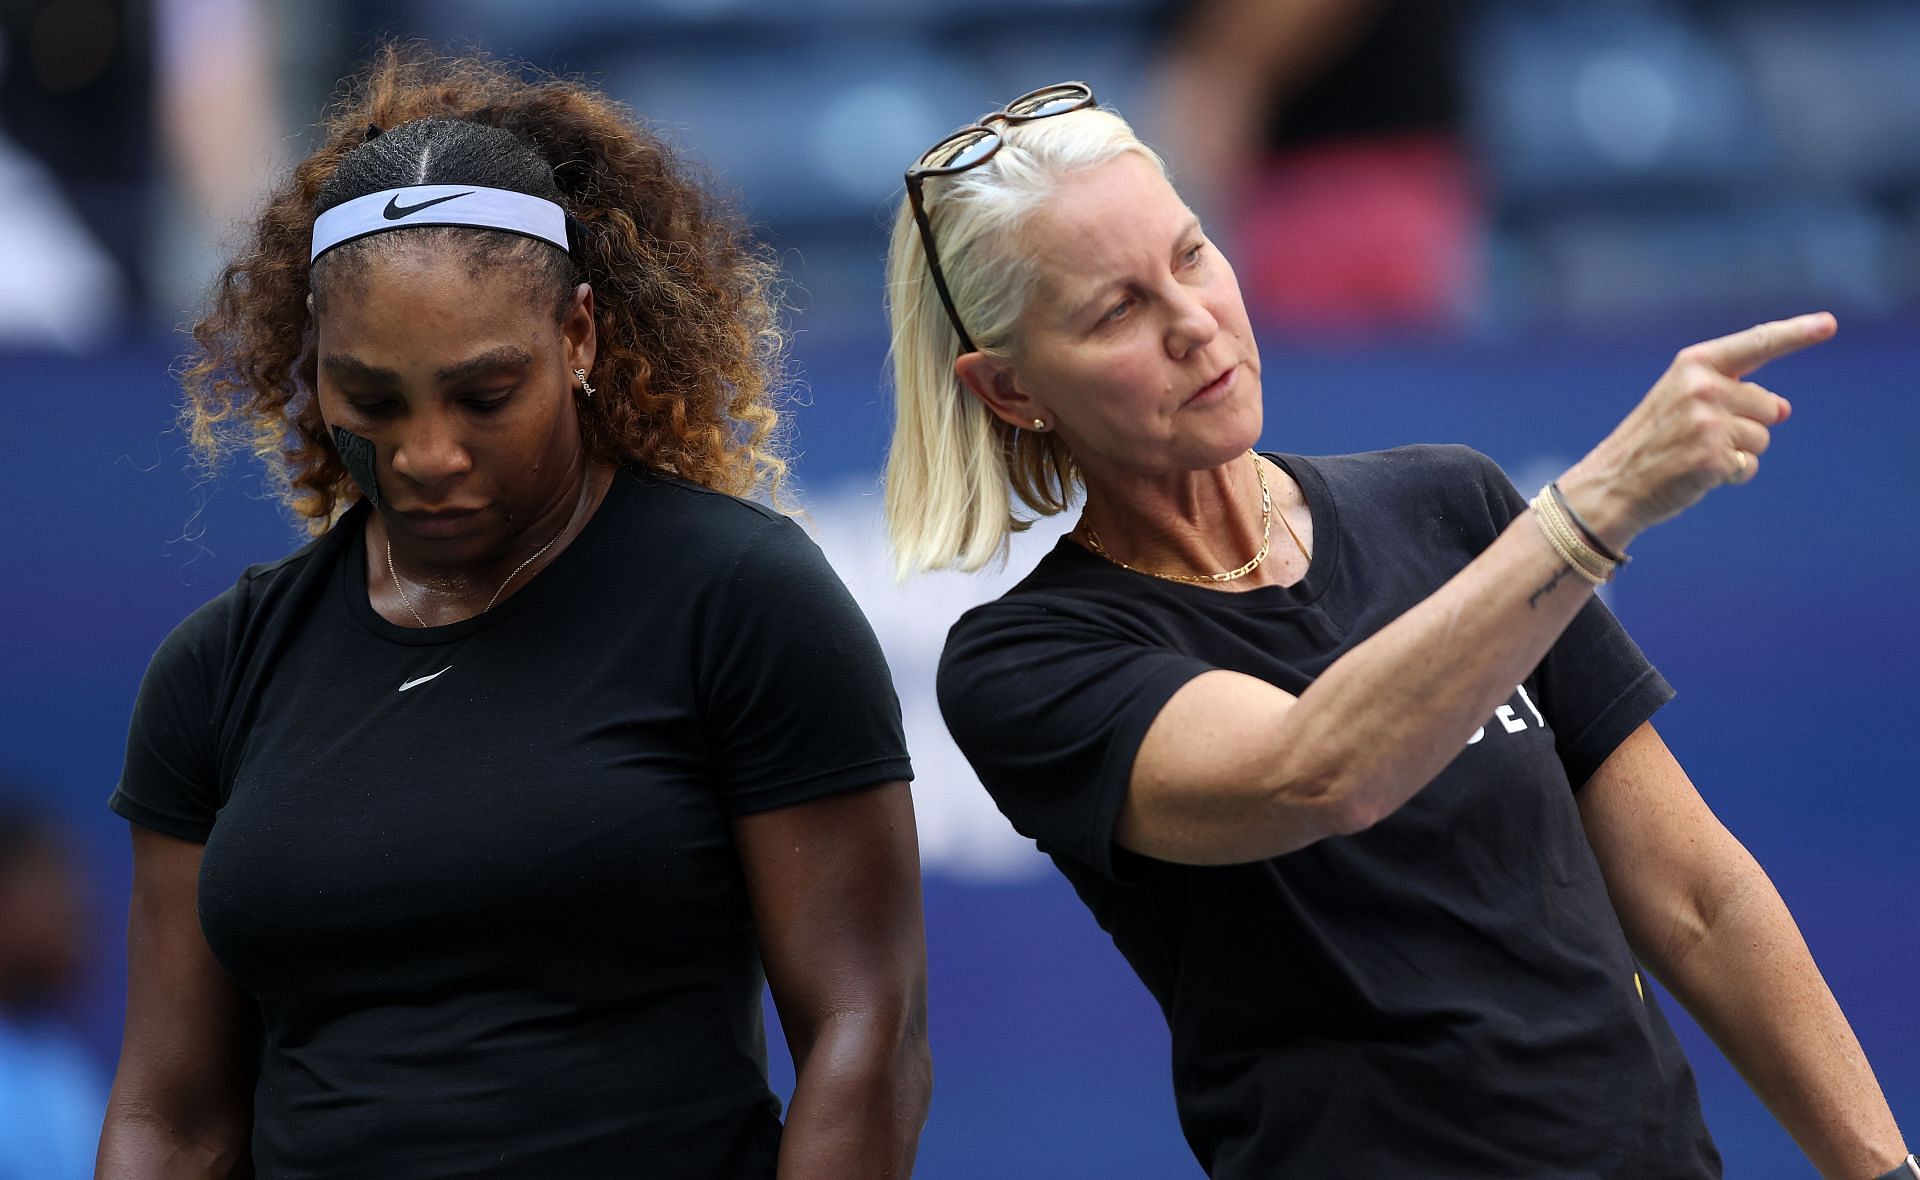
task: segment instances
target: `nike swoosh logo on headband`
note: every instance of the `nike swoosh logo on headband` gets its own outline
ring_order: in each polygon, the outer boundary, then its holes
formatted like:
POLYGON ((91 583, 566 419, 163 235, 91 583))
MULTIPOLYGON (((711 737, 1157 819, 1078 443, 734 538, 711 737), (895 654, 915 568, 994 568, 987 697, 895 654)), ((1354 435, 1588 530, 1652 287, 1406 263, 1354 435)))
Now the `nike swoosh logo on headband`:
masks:
POLYGON ((383 211, 383 217, 388 220, 398 220, 434 205, 469 195, 472 191, 433 198, 410 206, 399 205, 397 193, 389 202, 383 211))

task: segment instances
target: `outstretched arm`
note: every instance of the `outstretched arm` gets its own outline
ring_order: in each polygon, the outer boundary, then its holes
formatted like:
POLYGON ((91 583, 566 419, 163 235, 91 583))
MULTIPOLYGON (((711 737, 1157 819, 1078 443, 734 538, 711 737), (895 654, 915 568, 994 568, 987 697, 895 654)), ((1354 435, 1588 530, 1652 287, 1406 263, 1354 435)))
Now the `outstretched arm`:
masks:
POLYGON ((777 1167, 780 1180, 847 1177, 902 1178, 909 1176, 932 1090, 926 1021, 926 967, 917 842, 909 786, 899 782, 742 817, 734 825, 770 986, 796 1068, 797 1079, 777 1167))
MULTIPOLYGON (((1471 563, 1423 601, 1337 660, 1298 697, 1252 677, 1220 669, 1196 676, 1169 699, 1141 742, 1115 832, 1116 843, 1145 855, 1183 863, 1235 863, 1281 855, 1329 836, 1362 830, 1398 809, 1446 767, 1471 734, 1536 666, 1591 594, 1524 514, 1471 563)), ((1610 547, 1622 551, 1637 533, 1679 513, 1720 484, 1753 479, 1772 432, 1791 412, 1785 399, 1743 378, 1769 360, 1830 338, 1837 326, 1829 315, 1816 314, 1761 325, 1684 349, 1622 424, 1558 482, 1577 511, 1610 547)))
POLYGON ((1634 951, 1701 1024, 1818 1169, 1829 1180, 1865 1180, 1882 1175, 1907 1154, 1903 1141, 1862 1049, 1809 953, 1797 926, 1764 871, 1710 811, 1650 723, 1628 737, 1578 794, 1582 818, 1625 932, 1634 951))

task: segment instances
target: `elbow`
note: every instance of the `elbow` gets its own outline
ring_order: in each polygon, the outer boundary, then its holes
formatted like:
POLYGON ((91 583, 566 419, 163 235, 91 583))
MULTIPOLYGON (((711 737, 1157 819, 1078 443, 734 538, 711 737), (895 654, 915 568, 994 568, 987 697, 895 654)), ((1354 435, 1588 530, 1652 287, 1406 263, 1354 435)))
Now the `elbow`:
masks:
POLYGON ((894 1097, 893 1105, 900 1117, 911 1119, 915 1128, 923 1125, 930 1107, 933 1083, 933 1067, 924 994, 924 990, 889 1018, 878 1023, 885 1033, 873 1039, 886 1048, 883 1067, 886 1087, 894 1097))
POLYGON ((1635 948, 1662 981, 1679 984, 1702 971, 1695 959, 1713 960, 1715 948, 1751 942, 1756 936, 1752 922, 1771 913, 1785 914, 1784 905, 1759 867, 1742 849, 1735 863, 1692 884, 1677 902, 1668 907, 1657 924, 1637 920, 1628 935, 1635 948), (1654 926, 1643 933, 1640 927, 1654 926))
POLYGON ((1332 835, 1352 836, 1367 831, 1391 815, 1395 808, 1365 792, 1349 789, 1334 793, 1324 805, 1327 825, 1332 835))
POLYGON ((152 1174, 188 1174, 210 1177, 251 1176, 251 1121, 243 1117, 210 1118, 196 1123, 177 1118, 153 1104, 116 1092, 111 1096, 103 1122, 96 1167, 98 1175, 119 1177, 152 1174))
POLYGON ((933 1062, 929 1043, 923 1034, 901 1054, 896 1069, 901 1097, 900 1106, 902 1113, 916 1129, 923 1127, 929 1113, 933 1088, 933 1062))
POLYGON ((1370 829, 1384 817, 1362 807, 1344 805, 1336 809, 1330 810, 1324 825, 1325 838, 1340 836, 1356 836, 1370 829))
POLYGON ((892 1062, 893 1089, 898 1096, 897 1107, 903 1117, 910 1119, 915 1129, 923 1126, 929 1112, 933 1088, 933 1063, 924 1004, 914 1007, 897 1042, 892 1062))
POLYGON ((834 1088, 862 1095, 861 1102, 874 1109, 890 1109, 893 1118, 910 1121, 916 1129, 925 1122, 931 1102, 933 1066, 924 1003, 911 1003, 898 1010, 850 1012, 832 1020, 808 1057, 807 1072, 817 1065, 823 1082, 831 1076, 834 1088))
POLYGON ((1337 731, 1322 725, 1304 724, 1298 708, 1283 716, 1284 731, 1278 744, 1280 756, 1271 763, 1271 775, 1259 805, 1267 816, 1285 817, 1284 824, 1307 844, 1328 837, 1358 835, 1385 819, 1396 807, 1377 787, 1375 769, 1368 757, 1337 731))
POLYGON ((871 1074, 865 1087, 867 1109, 882 1119, 874 1132, 876 1141, 885 1144, 880 1153, 891 1158, 889 1166, 873 1168, 869 1175, 903 1178, 912 1174, 912 1163, 930 1111, 933 1087, 933 1062, 923 1021, 914 1034, 900 1040, 882 1066, 871 1074))
POLYGON ((1395 808, 1364 784, 1327 761, 1301 759, 1296 765, 1286 768, 1265 802, 1267 813, 1299 817, 1298 827, 1313 840, 1335 836, 1356 835, 1369 829, 1389 816, 1395 808))

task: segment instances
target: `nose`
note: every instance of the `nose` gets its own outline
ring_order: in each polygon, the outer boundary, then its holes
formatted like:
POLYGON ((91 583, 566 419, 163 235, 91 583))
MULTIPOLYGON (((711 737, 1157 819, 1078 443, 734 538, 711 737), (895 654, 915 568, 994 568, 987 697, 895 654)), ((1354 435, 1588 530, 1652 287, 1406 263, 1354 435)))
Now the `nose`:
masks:
POLYGON ((1200 294, 1185 287, 1178 287, 1169 304, 1172 314, 1167 330, 1166 343, 1169 355, 1175 359, 1183 359, 1188 353, 1211 342, 1220 331, 1218 319, 1200 294))
POLYGON ((451 415, 426 409, 409 415, 394 451, 392 463, 396 473, 420 485, 431 487, 466 473, 472 469, 472 460, 451 415))

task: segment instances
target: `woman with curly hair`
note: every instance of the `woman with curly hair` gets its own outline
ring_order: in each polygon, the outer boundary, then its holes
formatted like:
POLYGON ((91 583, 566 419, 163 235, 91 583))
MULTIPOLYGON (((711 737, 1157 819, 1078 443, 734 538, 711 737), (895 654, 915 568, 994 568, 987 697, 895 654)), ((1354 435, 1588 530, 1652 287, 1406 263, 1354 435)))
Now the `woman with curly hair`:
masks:
POLYGON ((768 259, 647 130, 595 90, 481 61, 389 48, 331 117, 325 142, 269 199, 250 248, 226 268, 186 377, 188 425, 209 454, 240 441, 262 458, 318 537, 291 557, 251 569, 163 642, 140 690, 114 809, 134 824, 127 1033, 99 1154, 102 1176, 906 1176, 930 1094, 917 855, 899 708, 873 634, 815 546, 792 521, 744 497, 777 489, 783 470, 773 398, 783 353, 768 259), (770 982, 799 1079, 784 1126, 767 1080, 759 998, 770 982))

